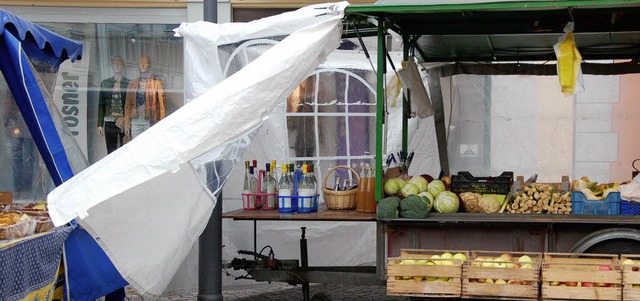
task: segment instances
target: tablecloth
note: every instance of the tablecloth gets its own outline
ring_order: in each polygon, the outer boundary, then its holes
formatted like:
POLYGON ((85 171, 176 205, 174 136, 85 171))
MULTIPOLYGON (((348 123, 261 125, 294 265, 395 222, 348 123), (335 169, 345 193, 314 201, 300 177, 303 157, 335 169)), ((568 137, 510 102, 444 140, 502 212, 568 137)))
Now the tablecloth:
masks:
POLYGON ((73 230, 73 226, 60 226, 48 232, 12 240, 0 240, 0 300, 12 301, 17 300, 51 300, 59 272, 64 242, 69 234, 73 230))

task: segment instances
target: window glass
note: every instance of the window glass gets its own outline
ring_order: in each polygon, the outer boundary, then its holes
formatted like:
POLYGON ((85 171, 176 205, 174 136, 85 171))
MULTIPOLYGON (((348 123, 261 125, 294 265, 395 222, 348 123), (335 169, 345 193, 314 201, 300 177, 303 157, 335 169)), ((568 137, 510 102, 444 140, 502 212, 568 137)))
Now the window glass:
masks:
MULTIPOLYGON (((69 59, 61 65, 57 73, 39 73, 41 82, 72 137, 68 141, 63 138, 68 157, 83 158, 83 168, 107 155, 111 146, 118 147, 129 140, 124 133, 124 112, 122 107, 126 102, 129 93, 135 101, 135 91, 145 91, 144 107, 152 102, 146 99, 153 99, 155 108, 163 107, 162 115, 149 114, 142 119, 149 119, 150 125, 171 114, 183 105, 183 39, 173 36, 173 30, 179 24, 122 24, 38 23, 43 27, 71 39, 79 41, 83 44, 82 59, 72 63, 69 59), (100 101, 108 96, 111 106, 105 107, 99 119, 100 101), (113 121, 112 133, 117 131, 115 143, 111 139, 114 135, 107 135, 107 121, 113 121), (114 78, 121 77, 129 81, 119 81, 119 90, 114 84, 114 78), (136 80, 140 84, 134 88, 128 86, 136 80), (74 139, 78 147, 68 147, 74 139), (151 96, 150 91, 161 96, 151 96), (68 154, 75 151, 79 154, 68 154)), ((10 93, 4 78, 0 77, 0 109, 4 122, 0 128, 0 190, 13 192, 14 201, 42 201, 53 187, 51 179, 10 93)), ((82 171, 71 163, 75 173, 82 171)))
POLYGON ((95 24, 73 23, 43 23, 39 25, 65 36, 82 42, 83 46, 82 60, 72 63, 68 61, 61 65, 53 94, 54 102, 61 108, 68 104, 63 100, 60 87, 64 74, 77 79, 80 88, 74 106, 78 113, 74 116, 65 116, 65 110, 61 110, 65 120, 78 119, 67 123, 89 163, 96 162, 134 137, 142 131, 183 106, 183 49, 182 38, 174 37, 173 29, 179 24, 95 24), (128 98, 131 105, 125 108, 128 98), (129 136, 123 131, 129 129, 129 136))
MULTIPOLYGON (((360 162, 373 164, 372 160, 375 147, 375 104, 376 100, 373 85, 376 77, 367 70, 321 68, 299 85, 289 97, 287 103, 287 123, 289 143, 289 156, 292 161, 303 159, 319 160, 322 168, 321 172, 325 172, 327 167, 341 165, 356 166, 360 172, 360 162)), ((339 172, 346 173, 345 169, 339 172)))

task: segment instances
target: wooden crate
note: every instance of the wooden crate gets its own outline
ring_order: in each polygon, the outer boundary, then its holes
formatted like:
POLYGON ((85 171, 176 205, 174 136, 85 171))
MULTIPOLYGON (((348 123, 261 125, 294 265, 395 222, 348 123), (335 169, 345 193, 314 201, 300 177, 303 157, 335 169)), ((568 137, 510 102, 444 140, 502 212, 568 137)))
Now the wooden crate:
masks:
POLYGON ((463 280, 462 297, 465 298, 498 300, 537 300, 539 297, 539 290, 540 268, 542 260, 542 253, 530 252, 481 251, 471 251, 470 257, 463 265, 463 280), (520 263, 517 259, 526 255, 532 260, 525 263, 520 263))
POLYGON ((597 254, 545 253, 543 258, 541 292, 542 300, 622 300, 622 270, 617 255, 597 254))
POLYGON ((622 274, 623 292, 622 291, 623 300, 640 300, 640 254, 622 254, 621 257, 622 274), (632 260, 634 263, 627 262, 627 260, 632 260))
POLYGON ((418 249, 402 249, 400 257, 389 258, 387 264, 387 294, 399 296, 421 297, 444 298, 459 298, 461 295, 461 287, 462 265, 465 259, 457 259, 439 258, 442 254, 447 253, 454 255, 458 253, 462 253, 466 259, 469 255, 469 251, 463 251, 432 250, 418 249))

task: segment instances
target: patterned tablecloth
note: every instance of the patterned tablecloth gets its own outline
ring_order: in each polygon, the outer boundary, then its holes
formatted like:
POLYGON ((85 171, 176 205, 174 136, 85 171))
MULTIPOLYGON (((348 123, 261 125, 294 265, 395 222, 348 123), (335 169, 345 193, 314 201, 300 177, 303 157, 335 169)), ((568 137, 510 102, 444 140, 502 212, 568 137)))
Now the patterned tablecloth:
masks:
POLYGON ((0 300, 52 300, 60 266, 64 241, 72 230, 72 226, 57 227, 47 233, 42 233, 19 239, 9 240, 0 240, 0 300))

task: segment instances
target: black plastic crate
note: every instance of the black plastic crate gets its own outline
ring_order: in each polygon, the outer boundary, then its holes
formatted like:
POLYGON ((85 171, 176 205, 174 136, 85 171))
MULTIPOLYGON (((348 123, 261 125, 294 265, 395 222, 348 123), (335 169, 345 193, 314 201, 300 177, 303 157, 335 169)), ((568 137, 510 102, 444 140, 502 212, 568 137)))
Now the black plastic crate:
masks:
POLYGON ((498 176, 494 177, 475 177, 470 173, 466 171, 462 171, 455 175, 451 175, 451 181, 450 190, 455 193, 472 192, 482 194, 500 194, 507 195, 510 191, 514 178, 514 173, 509 171, 504 172, 498 176))

